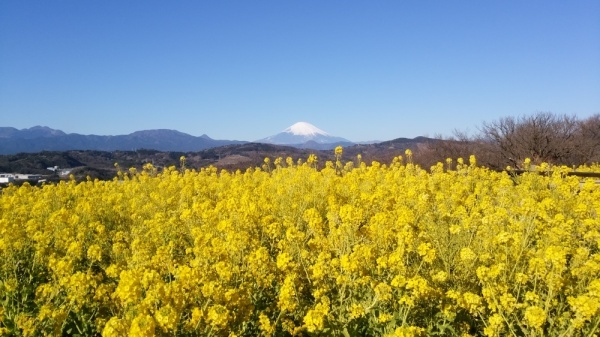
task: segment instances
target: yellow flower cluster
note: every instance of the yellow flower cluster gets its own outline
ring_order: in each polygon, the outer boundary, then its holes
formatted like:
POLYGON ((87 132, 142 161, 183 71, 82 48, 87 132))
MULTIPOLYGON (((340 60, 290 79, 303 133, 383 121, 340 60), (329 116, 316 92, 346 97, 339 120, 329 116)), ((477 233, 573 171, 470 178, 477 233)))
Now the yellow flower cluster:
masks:
POLYGON ((336 162, 319 163, 313 154, 305 161, 279 158, 265 161, 263 167, 231 172, 211 168, 191 170, 181 157, 181 168, 170 167, 160 172, 149 163, 143 170, 121 171, 113 181, 62 182, 55 185, 8 187, 0 193, 0 335, 17 336, 67 335, 140 336, 207 336, 328 334, 342 336, 508 335, 537 336, 591 336, 600 334, 600 185, 565 174, 569 169, 544 167, 545 173, 528 172, 518 177, 477 166, 475 158, 448 160, 426 170, 413 164, 410 150, 387 165, 375 162, 368 166, 360 159, 342 165, 342 147, 335 149, 336 162))

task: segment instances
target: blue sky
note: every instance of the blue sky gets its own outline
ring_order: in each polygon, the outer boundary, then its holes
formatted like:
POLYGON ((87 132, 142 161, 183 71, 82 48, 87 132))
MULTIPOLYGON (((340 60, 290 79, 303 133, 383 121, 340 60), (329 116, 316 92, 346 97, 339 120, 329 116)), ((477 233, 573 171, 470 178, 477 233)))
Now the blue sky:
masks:
POLYGON ((221 139, 255 140, 274 134, 299 121, 307 121, 332 134, 355 141, 421 136, 450 135, 454 129, 475 131, 482 122, 545 111, 586 117, 600 112, 600 1, 279 1, 156 1, 4 0, 0 4, 0 125, 21 128, 43 125, 69 132, 104 135, 126 134, 138 130, 164 128, 221 139))

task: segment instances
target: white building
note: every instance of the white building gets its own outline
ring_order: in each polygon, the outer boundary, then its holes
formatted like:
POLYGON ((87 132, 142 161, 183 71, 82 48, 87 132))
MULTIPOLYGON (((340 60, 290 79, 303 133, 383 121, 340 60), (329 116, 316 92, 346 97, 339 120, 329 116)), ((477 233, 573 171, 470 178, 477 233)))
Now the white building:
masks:
POLYGON ((21 174, 17 173, 13 175, 15 180, 38 180, 42 179, 42 175, 36 174, 21 174))
POLYGON ((5 184, 19 182, 27 181, 32 182, 38 182, 44 178, 42 175, 38 174, 32 174, 10 173, 0 173, 0 184, 5 184))
POLYGON ((0 174, 0 183, 5 183, 5 184, 14 182, 14 175, 10 174, 9 174, 4 173, 0 174))

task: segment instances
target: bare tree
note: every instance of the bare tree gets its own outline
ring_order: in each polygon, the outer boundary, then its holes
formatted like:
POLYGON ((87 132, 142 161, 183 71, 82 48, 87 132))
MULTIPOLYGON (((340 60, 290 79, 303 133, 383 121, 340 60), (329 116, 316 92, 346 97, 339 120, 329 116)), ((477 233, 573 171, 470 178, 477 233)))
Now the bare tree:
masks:
POLYGON ((576 153, 580 164, 587 164, 600 162, 600 114, 596 114, 578 123, 578 130, 576 144, 576 153))
POLYGON ((579 126, 575 117, 565 115, 559 116, 546 112, 542 112, 531 116, 517 118, 511 117, 506 117, 490 123, 484 123, 480 130, 479 140, 483 143, 489 145, 490 149, 498 156, 497 162, 518 167, 527 157, 536 162, 547 162, 555 164, 572 164, 575 159, 576 142, 579 126))
POLYGON ((470 136, 465 132, 455 131, 454 136, 445 138, 439 136, 419 148, 415 156, 423 166, 432 165, 447 158, 467 157, 473 153, 478 159, 478 163, 494 169, 503 169, 507 166, 520 167, 526 158, 530 158, 533 163, 545 162, 557 165, 580 165, 600 162, 600 114, 594 115, 584 120, 580 120, 573 116, 563 115, 557 115, 547 112, 541 112, 530 116, 514 117, 505 117, 495 121, 483 123, 476 135, 470 136))

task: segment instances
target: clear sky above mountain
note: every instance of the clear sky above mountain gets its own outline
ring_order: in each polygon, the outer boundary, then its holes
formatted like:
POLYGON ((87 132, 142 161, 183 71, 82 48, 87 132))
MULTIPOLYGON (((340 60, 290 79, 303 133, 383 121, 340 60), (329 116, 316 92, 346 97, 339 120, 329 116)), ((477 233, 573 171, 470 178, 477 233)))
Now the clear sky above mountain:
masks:
POLYGON ((23 128, 41 124, 68 132, 105 135, 126 134, 137 130, 167 128, 198 136, 205 133, 216 139, 256 140, 277 133, 298 121, 307 121, 331 134, 355 141, 442 134, 449 135, 455 129, 474 131, 482 122, 545 111, 584 117, 600 112, 600 1, 335 1, 60 1, 2 0, 0 10, 0 126, 23 128))

